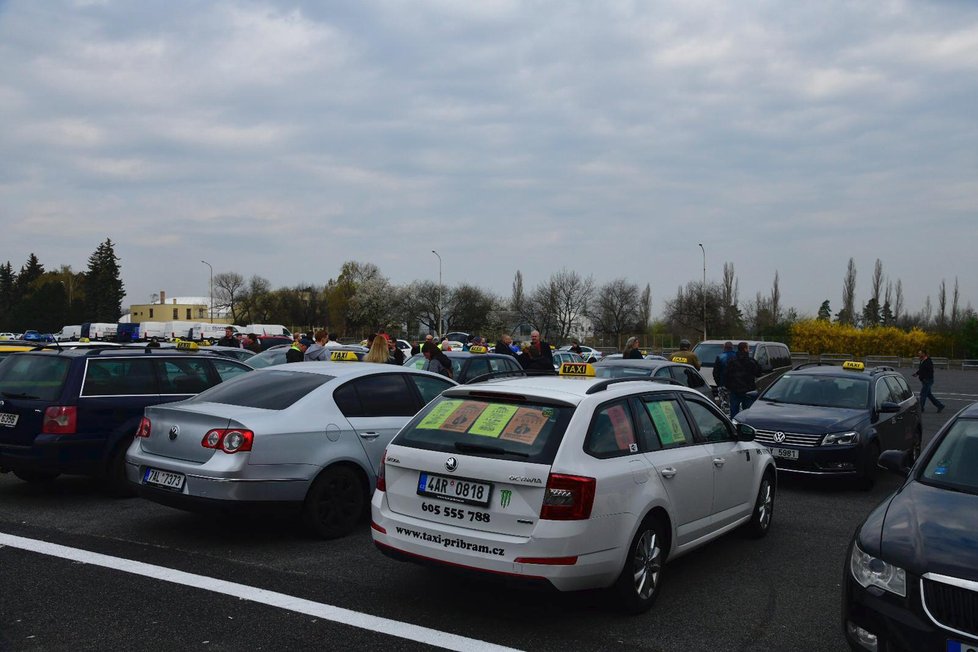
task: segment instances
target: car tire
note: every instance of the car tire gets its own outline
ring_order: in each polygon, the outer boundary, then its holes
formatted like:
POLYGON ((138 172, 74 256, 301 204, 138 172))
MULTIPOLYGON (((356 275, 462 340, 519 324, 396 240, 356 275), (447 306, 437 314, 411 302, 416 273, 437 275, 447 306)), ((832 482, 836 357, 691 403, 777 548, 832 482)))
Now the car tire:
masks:
POLYGON ((106 465, 102 478, 103 485, 107 493, 113 497, 122 498, 133 497, 137 495, 136 487, 126 478, 126 465, 125 456, 131 442, 127 439, 117 445, 106 465))
POLYGON ((880 447, 878 441, 873 441, 869 446, 863 467, 862 473, 859 482, 860 488, 867 491, 873 488, 876 481, 878 460, 880 455, 880 447))
POLYGON ((332 539, 342 537, 350 533, 357 525, 363 516, 367 501, 363 485, 359 476, 354 470, 346 466, 334 466, 324 470, 315 481, 306 496, 303 507, 303 516, 307 526, 315 535, 324 539, 332 539))
POLYGON ((58 472, 50 472, 30 470, 18 470, 13 472, 13 474, 22 481, 34 484, 39 483, 44 483, 52 481, 60 475, 58 472))
POLYGON ((629 547, 623 568, 613 588, 621 606, 627 613, 638 614, 649 611, 660 591, 662 571, 668 551, 667 546, 666 529, 659 519, 649 516, 642 522, 629 547))
POLYGON ((774 473, 769 471, 765 473, 762 478, 752 514, 750 519, 744 527, 745 533, 752 538, 762 538, 768 533, 773 516, 775 501, 776 486, 774 479, 774 473))

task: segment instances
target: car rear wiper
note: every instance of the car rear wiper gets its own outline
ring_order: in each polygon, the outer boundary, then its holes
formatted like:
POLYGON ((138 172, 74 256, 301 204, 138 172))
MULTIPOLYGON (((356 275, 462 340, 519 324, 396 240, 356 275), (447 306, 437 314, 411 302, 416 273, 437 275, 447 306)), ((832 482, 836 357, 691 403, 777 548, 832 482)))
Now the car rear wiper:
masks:
POLYGON ((24 393, 0 392, 4 397, 8 398, 31 399, 37 399, 40 397, 24 393))
POLYGON ((529 453, 507 450, 502 447, 468 443, 459 441, 455 441, 454 444, 455 449, 461 452, 485 453, 501 455, 512 455, 522 457, 529 457, 529 453))

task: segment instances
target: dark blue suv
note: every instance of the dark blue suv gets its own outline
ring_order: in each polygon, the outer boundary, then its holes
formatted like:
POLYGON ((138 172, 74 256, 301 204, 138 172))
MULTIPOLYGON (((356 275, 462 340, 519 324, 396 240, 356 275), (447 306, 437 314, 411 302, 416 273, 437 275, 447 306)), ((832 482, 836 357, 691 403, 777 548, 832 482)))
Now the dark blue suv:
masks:
POLYGON ((112 493, 125 494, 129 492, 124 472, 124 458, 146 406, 186 399, 222 381, 253 369, 241 362, 213 354, 155 348, 125 349, 105 349, 45 350, 13 354, 0 361, 0 472, 11 471, 25 482, 49 481, 62 473, 101 477, 112 493))

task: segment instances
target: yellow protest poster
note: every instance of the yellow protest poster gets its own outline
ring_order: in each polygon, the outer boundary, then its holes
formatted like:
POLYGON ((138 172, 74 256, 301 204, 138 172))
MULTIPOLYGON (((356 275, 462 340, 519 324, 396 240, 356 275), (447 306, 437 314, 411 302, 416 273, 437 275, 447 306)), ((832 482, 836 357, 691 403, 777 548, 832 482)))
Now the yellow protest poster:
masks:
POLYGON ((464 401, 445 421, 441 427, 444 430, 459 432, 466 432, 480 414, 484 411, 488 404, 476 401, 464 401))
POLYGON ((499 439, 516 441, 528 445, 532 445, 549 419, 543 415, 541 410, 530 408, 519 408, 501 434, 499 439))
POLYGON ((673 403, 669 401, 646 402, 646 408, 652 420, 659 435, 661 443, 667 445, 686 443, 686 438, 673 403))
POLYGON ((443 425, 448 418, 463 401, 459 399, 450 399, 442 402, 435 406, 429 414, 425 416, 417 426, 418 429, 441 429, 443 425))
POLYGON ((496 404, 487 406, 478 417, 469 430, 469 434, 491 437, 498 437, 502 434, 503 429, 516 412, 518 407, 510 405, 500 405, 496 404))

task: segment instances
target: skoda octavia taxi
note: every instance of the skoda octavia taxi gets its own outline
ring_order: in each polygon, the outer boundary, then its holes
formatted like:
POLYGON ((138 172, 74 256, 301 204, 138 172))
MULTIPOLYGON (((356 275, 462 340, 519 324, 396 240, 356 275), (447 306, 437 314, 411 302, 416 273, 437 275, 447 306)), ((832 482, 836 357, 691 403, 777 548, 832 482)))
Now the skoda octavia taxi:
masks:
POLYGON ((658 594, 664 563, 742 525, 755 536, 764 536, 770 525, 774 506, 775 468, 767 449, 753 442, 753 428, 733 425, 702 393, 652 380, 577 378, 533 376, 450 388, 418 414, 388 446, 372 501, 372 535, 379 550, 396 559, 454 567, 552 585, 560 590, 613 588, 628 613, 648 610, 658 594))

